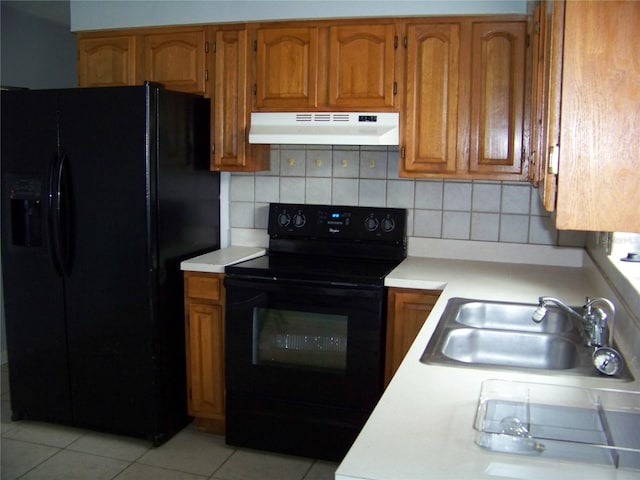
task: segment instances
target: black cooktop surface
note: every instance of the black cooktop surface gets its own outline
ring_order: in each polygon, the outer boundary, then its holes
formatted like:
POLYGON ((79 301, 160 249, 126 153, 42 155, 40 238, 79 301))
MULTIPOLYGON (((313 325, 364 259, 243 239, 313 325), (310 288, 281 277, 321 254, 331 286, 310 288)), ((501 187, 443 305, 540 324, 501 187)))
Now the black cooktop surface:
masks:
POLYGON ((385 276, 399 264, 402 260, 380 260, 333 257, 320 257, 304 255, 286 254, 270 254, 226 267, 225 272, 229 275, 237 275, 261 278, 276 278, 280 280, 289 280, 312 281, 335 283, 354 283, 374 285, 383 285, 385 276))

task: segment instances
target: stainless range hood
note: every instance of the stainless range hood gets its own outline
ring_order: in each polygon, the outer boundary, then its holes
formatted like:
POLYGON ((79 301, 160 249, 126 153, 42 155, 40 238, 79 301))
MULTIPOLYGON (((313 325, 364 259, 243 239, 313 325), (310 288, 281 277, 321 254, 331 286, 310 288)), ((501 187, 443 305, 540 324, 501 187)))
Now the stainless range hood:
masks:
POLYGON ((249 134, 249 143, 256 144, 317 144, 340 145, 399 145, 399 113, 391 112, 378 113, 374 112, 280 112, 276 113, 268 112, 252 112, 251 117, 251 124, 249 134))

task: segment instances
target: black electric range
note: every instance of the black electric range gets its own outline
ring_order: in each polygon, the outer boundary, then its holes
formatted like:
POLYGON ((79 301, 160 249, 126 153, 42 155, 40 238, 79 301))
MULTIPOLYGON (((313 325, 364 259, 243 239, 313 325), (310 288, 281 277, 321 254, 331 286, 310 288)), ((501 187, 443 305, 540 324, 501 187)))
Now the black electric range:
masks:
POLYGON ((269 250, 267 255, 226 267, 225 283, 225 338, 226 440, 229 444, 337 461, 344 456, 366 421, 383 392, 386 332, 386 299, 385 276, 406 257, 406 210, 401 209, 295 204, 271 204, 269 211, 269 250))

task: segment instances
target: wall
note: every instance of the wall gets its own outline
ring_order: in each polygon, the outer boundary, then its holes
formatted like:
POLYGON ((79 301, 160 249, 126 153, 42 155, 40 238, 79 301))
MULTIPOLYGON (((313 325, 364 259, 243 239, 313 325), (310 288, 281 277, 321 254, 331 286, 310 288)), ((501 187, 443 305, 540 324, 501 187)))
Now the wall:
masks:
POLYGON ((409 213, 408 236, 413 237, 469 240, 544 245, 585 246, 585 232, 556 231, 551 218, 539 202, 538 191, 525 182, 430 180, 400 179, 398 175, 398 148, 374 147, 273 146, 271 154, 271 171, 254 173, 231 173, 229 195, 230 228, 266 229, 268 202, 334 204, 407 208, 409 213))
POLYGON ((202 23, 218 23, 263 20, 381 16, 509 13, 521 14, 526 13, 526 0, 456 0, 452 1, 432 0, 411 1, 407 0, 307 0, 285 1, 262 0, 244 1, 220 1, 216 0, 198 1, 185 0, 179 1, 101 1, 71 0, 71 27, 73 31, 140 26, 167 25, 202 23))
MULTIPOLYGON (((76 86, 76 46, 75 35, 70 33, 68 1, 2 1, 0 3, 0 84, 4 86, 16 86, 32 88, 60 88, 76 86)), ((3 302, 0 295, 0 335, 1 339, 0 362, 5 363, 7 359, 3 302)))
POLYGON ((77 82, 76 71, 76 44, 75 35, 70 32, 68 1, 3 1, 0 4, 1 27, 0 32, 0 83, 4 86, 16 86, 32 88, 62 88, 75 86, 77 82))

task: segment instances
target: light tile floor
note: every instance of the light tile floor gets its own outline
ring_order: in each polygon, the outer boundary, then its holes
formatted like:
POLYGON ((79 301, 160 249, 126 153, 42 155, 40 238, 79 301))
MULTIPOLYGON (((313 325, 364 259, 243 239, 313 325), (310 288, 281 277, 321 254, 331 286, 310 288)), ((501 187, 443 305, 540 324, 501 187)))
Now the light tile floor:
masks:
POLYGON ((190 425, 160 447, 152 448, 150 442, 132 438, 101 433, 46 423, 27 421, 12 422, 8 378, 8 367, 5 363, 0 370, 1 398, 0 479, 5 480, 250 480, 333 480, 337 464, 323 461, 232 447, 225 444, 223 436, 199 433, 190 425))

